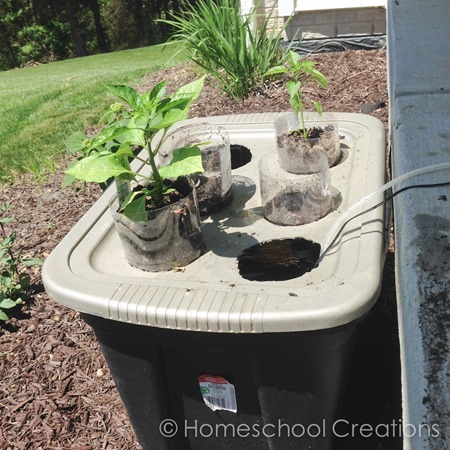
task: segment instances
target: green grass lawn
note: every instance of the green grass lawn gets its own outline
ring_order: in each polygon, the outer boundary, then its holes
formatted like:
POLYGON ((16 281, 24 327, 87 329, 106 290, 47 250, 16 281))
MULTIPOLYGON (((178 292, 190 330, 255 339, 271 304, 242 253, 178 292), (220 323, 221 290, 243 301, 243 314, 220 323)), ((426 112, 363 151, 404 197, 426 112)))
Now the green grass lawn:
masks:
POLYGON ((0 181, 12 180, 16 174, 25 171, 30 171, 40 178, 53 169, 55 160, 64 150, 63 140, 74 131, 79 130, 90 124, 96 124, 110 103, 115 101, 102 83, 128 84, 135 85, 145 74, 185 61, 185 55, 177 53, 178 48, 173 44, 165 47, 161 45, 73 59, 39 66, 0 72, 0 181))

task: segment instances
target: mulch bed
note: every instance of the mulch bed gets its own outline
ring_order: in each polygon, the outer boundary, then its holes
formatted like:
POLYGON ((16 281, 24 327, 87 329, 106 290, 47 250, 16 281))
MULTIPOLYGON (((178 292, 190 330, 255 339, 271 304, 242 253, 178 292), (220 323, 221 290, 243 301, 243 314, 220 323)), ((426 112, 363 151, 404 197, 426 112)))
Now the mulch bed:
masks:
MULTIPOLYGON (((0 448, 6 450, 30 449, 37 450, 63 449, 78 450, 109 449, 124 450, 138 449, 132 430, 104 359, 92 331, 80 318, 78 313, 52 301, 43 290, 39 269, 31 269, 34 286, 32 300, 17 310, 12 318, 0 328, 0 448)), ((17 218, 10 226, 17 232, 17 246, 27 255, 45 258, 101 194, 100 188, 91 186, 75 190, 61 187, 62 178, 61 171, 68 161, 60 160, 60 170, 40 182, 27 175, 19 176, 13 184, 0 186, 0 203, 7 202, 12 206, 8 216, 17 218)), ((312 91, 308 95, 316 100, 319 96, 325 111, 355 112, 359 113, 374 104, 380 106, 372 114, 387 126, 388 104, 386 81, 386 54, 384 50, 371 51, 348 51, 318 55, 313 58, 320 63, 318 68, 328 76, 331 88, 318 94, 312 91)), ((289 110, 289 101, 280 84, 272 84, 246 100, 233 101, 217 90, 212 80, 208 80, 200 98, 192 110, 192 117, 238 113, 268 112, 289 110)), ((172 89, 196 77, 195 71, 187 65, 162 71, 149 76, 140 88, 145 89, 166 78, 172 89)), ((395 334, 395 295, 392 278, 392 262, 387 273, 380 315, 384 328, 388 322, 390 331, 395 334)), ((379 381, 386 386, 385 378, 394 376, 388 371, 387 376, 379 375, 379 381)), ((381 322, 372 318, 374 334, 381 322)), ((374 448, 394 448, 387 445, 380 446, 374 441, 374 448)), ((380 341, 367 337, 379 349, 380 341)), ((373 402, 390 400, 372 398, 373 402)), ((364 361, 364 367, 370 367, 370 362, 364 361)), ((345 449, 355 448, 350 442, 345 449)))

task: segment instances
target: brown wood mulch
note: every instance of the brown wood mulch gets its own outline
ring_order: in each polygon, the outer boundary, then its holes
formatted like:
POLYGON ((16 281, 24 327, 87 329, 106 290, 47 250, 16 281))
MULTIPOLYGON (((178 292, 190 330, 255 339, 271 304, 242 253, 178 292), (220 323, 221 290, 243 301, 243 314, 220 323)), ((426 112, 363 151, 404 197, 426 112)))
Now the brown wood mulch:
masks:
MULTIPOLYGON (((91 330, 80 318, 78 313, 52 301, 43 290, 39 269, 31 269, 35 290, 32 300, 15 312, 14 317, 0 328, 0 449, 9 450, 29 449, 38 450, 62 449, 79 450, 107 449, 128 450, 139 448, 116 390, 109 371, 91 330)), ((17 219, 9 225, 17 232, 17 245, 27 255, 46 257, 101 193, 100 189, 92 186, 77 190, 61 188, 61 169, 43 181, 37 181, 28 175, 19 176, 14 183, 0 187, 0 203, 7 202, 12 206, 9 215, 17 219)), ((312 91, 307 94, 312 98, 320 98, 325 110, 358 113, 376 103, 380 107, 370 114, 382 120, 387 127, 388 104, 386 80, 386 52, 382 50, 370 51, 352 51, 315 55, 313 59, 319 62, 318 68, 328 76, 331 88, 318 94, 312 91)), ((192 111, 193 116, 201 116, 289 110, 288 97, 279 84, 274 84, 243 101, 232 101, 217 90, 212 80, 208 80, 204 91, 192 111)), ((196 76, 195 71, 187 65, 149 75, 143 84, 143 90, 166 78, 172 88, 185 83, 196 76)), ((60 169, 66 162, 61 161, 60 169)))

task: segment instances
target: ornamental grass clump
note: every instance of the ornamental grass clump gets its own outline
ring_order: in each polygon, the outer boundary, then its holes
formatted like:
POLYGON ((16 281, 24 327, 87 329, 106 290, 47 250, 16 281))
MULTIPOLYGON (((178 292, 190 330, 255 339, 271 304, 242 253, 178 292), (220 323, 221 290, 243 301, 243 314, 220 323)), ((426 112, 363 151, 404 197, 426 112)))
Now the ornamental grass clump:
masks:
POLYGON ((280 30, 269 26, 273 16, 273 10, 258 24, 255 6, 248 15, 243 15, 238 1, 221 0, 215 1, 199 0, 186 5, 185 10, 180 14, 172 15, 172 19, 162 21, 173 27, 175 31, 172 39, 180 43, 190 54, 190 59, 201 67, 216 79, 221 90, 233 98, 244 98, 263 85, 263 76, 269 68, 285 62, 285 53, 281 49, 281 42, 283 38, 283 33, 288 20, 280 30))

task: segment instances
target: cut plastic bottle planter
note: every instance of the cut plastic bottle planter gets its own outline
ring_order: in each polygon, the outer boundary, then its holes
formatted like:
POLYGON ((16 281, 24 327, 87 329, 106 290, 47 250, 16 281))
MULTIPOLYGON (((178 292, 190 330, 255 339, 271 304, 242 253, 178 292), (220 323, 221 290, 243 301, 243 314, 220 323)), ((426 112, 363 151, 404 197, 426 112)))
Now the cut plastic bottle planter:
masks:
POLYGON ((338 122, 335 115, 331 113, 324 113, 320 115, 316 113, 310 113, 305 123, 305 127, 307 131, 307 137, 304 137, 302 131, 302 125, 298 115, 290 113, 277 118, 274 123, 276 136, 278 157, 280 166, 285 170, 292 173, 302 174, 317 173, 321 167, 321 163, 316 156, 318 152, 326 153, 328 160, 329 167, 336 165, 341 156, 338 122), (293 136, 292 132, 297 132, 293 136))
POLYGON ((171 150, 185 146, 199 144, 202 154, 202 164, 205 172, 191 176, 195 182, 199 207, 201 215, 206 215, 220 211, 232 201, 233 193, 232 187, 230 143, 228 133, 224 127, 204 122, 191 124, 178 128, 168 134, 163 143, 160 151, 163 158, 163 164, 171 162, 171 150))
POLYGON ((316 159, 314 172, 307 174, 292 173, 280 167, 278 156, 275 152, 269 152, 261 158, 259 165, 259 174, 262 206, 264 217, 271 222, 280 225, 300 225, 312 222, 323 217, 331 210, 333 203, 330 182, 330 174, 327 157, 324 153, 317 151, 314 156, 316 159))
POLYGON ((191 193, 171 205, 148 212, 148 220, 144 222, 137 222, 129 219, 123 214, 118 212, 119 208, 117 196, 113 196, 110 203, 110 211, 115 223, 115 227, 121 241, 127 261, 133 267, 144 270, 157 272, 170 270, 187 265, 200 256, 204 248, 204 245, 194 183, 186 177, 182 177, 173 184, 181 192, 186 191, 191 193))
MULTIPOLYGON (((231 146, 233 200, 226 208, 202 220, 202 230, 206 247, 202 255, 181 270, 151 273, 131 267, 126 260, 108 206, 113 191, 106 192, 74 227, 47 259, 43 268, 43 279, 46 290, 54 300, 82 312, 85 319, 92 325, 110 366, 140 444, 144 449, 209 448, 284 449, 291 448, 331 449, 332 430, 351 337, 357 324, 377 299, 380 288, 387 227, 383 208, 378 208, 352 221, 318 267, 300 276, 286 264, 303 252, 303 239, 315 251, 342 212, 383 185, 385 180, 385 132, 380 120, 361 114, 338 114, 341 156, 338 164, 329 169, 334 208, 321 219, 304 225, 286 227, 274 224, 263 217, 259 177, 259 164, 262 156, 270 152, 276 153, 274 121, 284 113, 214 117, 207 120, 228 130, 231 146), (317 437, 306 434, 301 438, 273 435, 242 439, 214 436, 205 439, 183 431, 170 440, 163 437, 160 426, 164 419, 174 419, 179 427, 196 423, 210 425, 229 424, 261 427, 265 423, 324 427, 317 437), (218 377, 232 385, 235 396, 228 411, 213 411, 204 401, 198 380, 214 380, 218 377), (244 267, 256 268, 246 250, 252 249, 263 262, 252 276, 239 272, 244 267), (246 265, 239 264, 239 258, 246 254, 246 265)), ((203 121, 193 120, 179 126, 203 121)), ((382 193, 374 202, 384 199, 382 193)))

